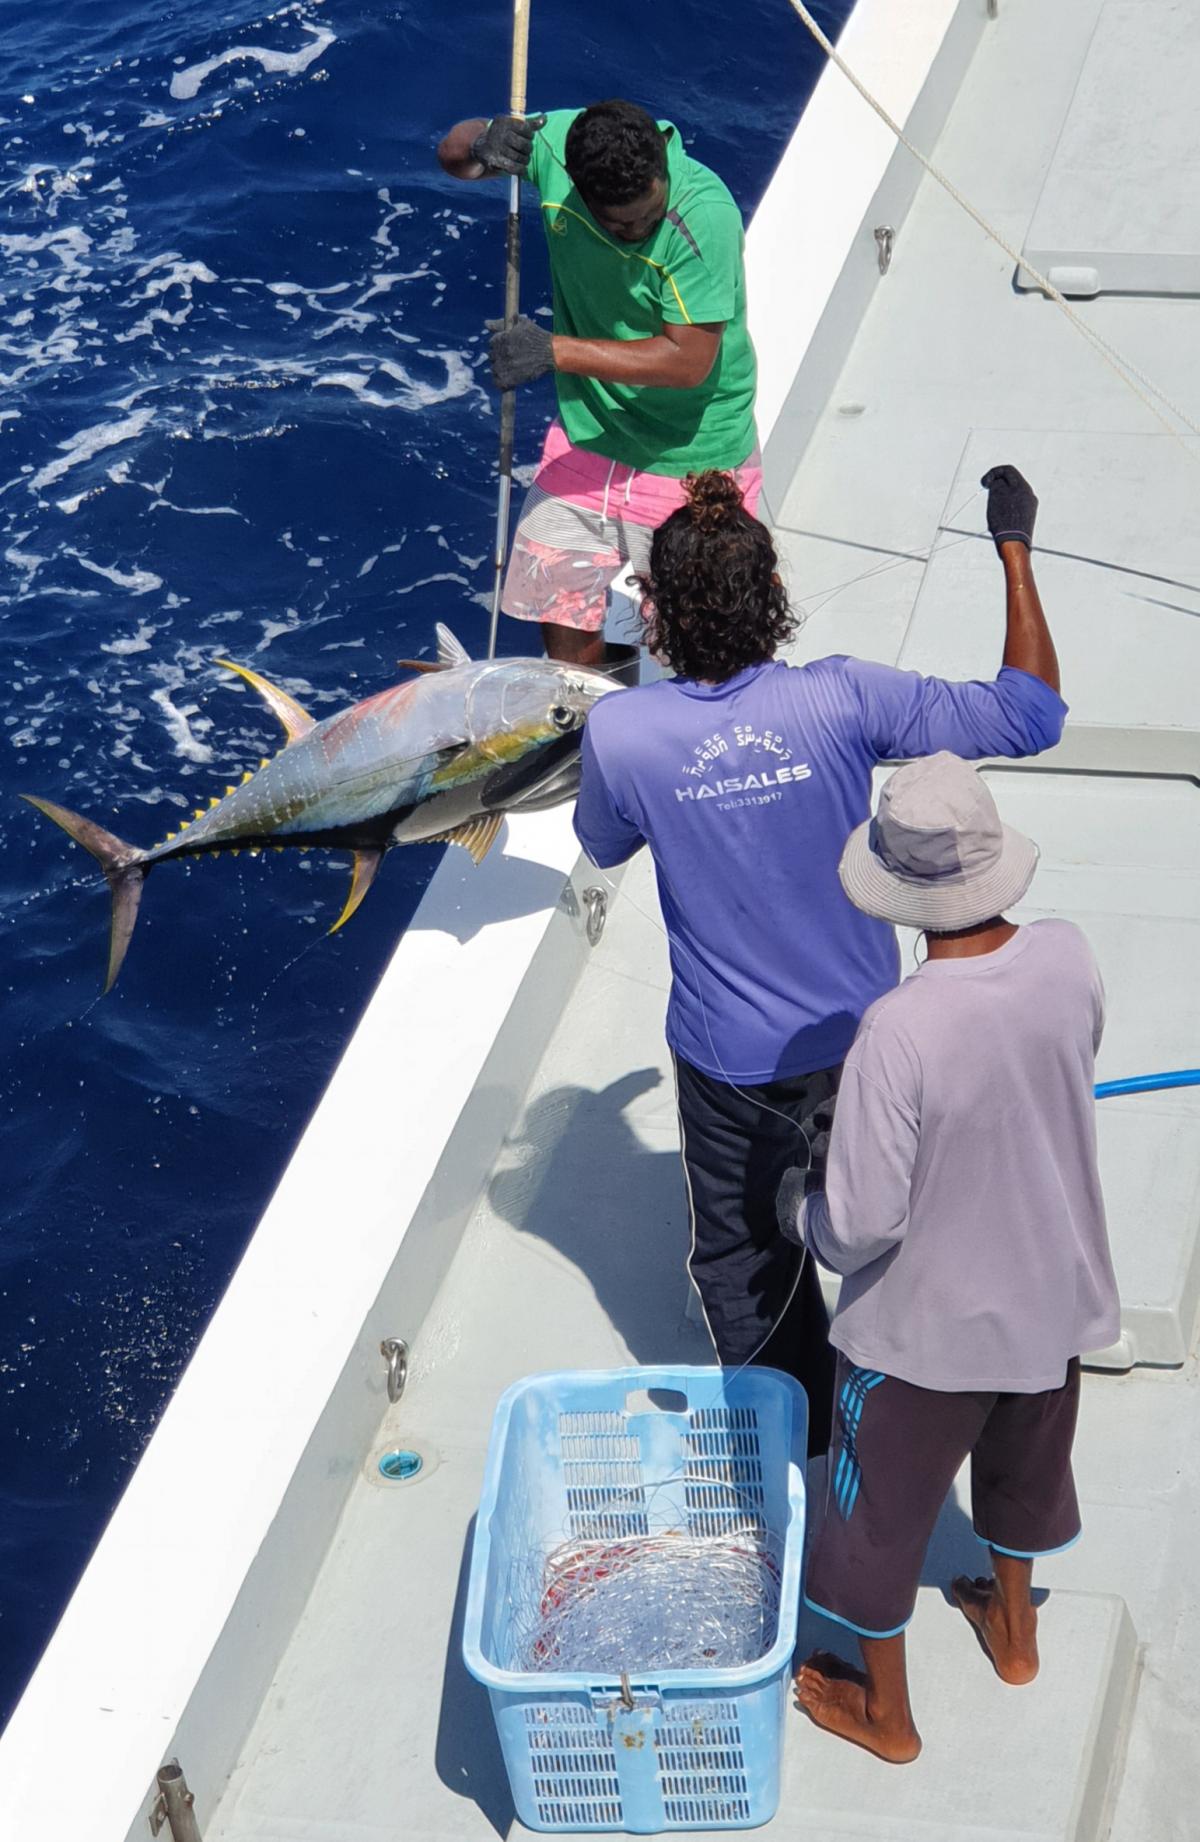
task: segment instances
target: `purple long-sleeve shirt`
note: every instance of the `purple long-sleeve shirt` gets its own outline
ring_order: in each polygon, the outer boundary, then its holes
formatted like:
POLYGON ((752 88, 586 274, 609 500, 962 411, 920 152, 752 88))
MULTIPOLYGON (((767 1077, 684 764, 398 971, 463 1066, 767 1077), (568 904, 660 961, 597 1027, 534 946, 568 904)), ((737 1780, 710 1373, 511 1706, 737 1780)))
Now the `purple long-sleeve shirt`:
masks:
POLYGON ((600 700, 587 718, 575 826, 580 841, 599 867, 617 865, 647 843, 654 857, 673 973, 666 1034, 675 1053, 720 1081, 757 1084, 834 1065, 843 1059, 865 1008, 896 983, 900 966, 893 929, 856 911, 841 890, 836 867, 849 832, 869 816, 872 772, 877 763, 949 750, 965 758, 1032 755, 1058 742, 1067 706, 1041 679, 1004 667, 993 682, 949 682, 835 655, 798 668, 768 661, 718 685, 669 679, 600 700))
POLYGON ((829 1151, 825 1188, 799 1204, 796 1236, 844 1280, 830 1340, 856 1363, 933 1390, 1036 1392, 1061 1387, 1070 1358, 1115 1343, 1121 1326, 1097 1164, 1093 1061, 1104 1023, 1104 993, 1086 937, 1070 922, 1054 918, 1022 927, 1003 947, 985 955, 929 961, 868 1010, 845 1064, 829 1151))

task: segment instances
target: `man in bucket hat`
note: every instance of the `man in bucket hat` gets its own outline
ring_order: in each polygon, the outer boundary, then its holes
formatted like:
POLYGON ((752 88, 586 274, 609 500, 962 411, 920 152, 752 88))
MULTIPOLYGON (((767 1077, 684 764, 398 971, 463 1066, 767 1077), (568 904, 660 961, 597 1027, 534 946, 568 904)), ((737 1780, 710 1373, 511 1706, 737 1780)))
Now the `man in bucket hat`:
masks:
POLYGON ((797 1675, 797 1702, 817 1724, 898 1764, 916 1758, 921 1744, 909 1703, 904 1646, 927 1542, 960 1465, 970 1455, 974 1531, 991 1550, 992 1577, 954 1580, 954 1595, 1002 1681, 1024 1685, 1037 1674, 1036 1614, 1030 1597, 1033 1559, 1072 1544, 1081 1529, 1070 1461, 1078 1401, 1080 1353, 1115 1342, 1120 1316, 1097 1168, 1093 1078, 1105 1007, 1099 972, 1084 935, 1070 922, 1051 918, 1018 927, 1003 912, 1024 897, 1037 865, 1037 845, 1001 822, 989 789, 972 766, 945 751, 899 769, 883 787, 876 817, 851 833, 838 869, 847 896, 869 916, 925 931, 929 954, 921 968, 867 1009, 845 1064, 823 1190, 804 1195, 804 1173, 790 1171, 779 1193, 780 1226, 844 1279, 831 1336, 839 1357, 824 1520, 809 1563, 805 1597, 812 1608, 858 1633, 866 1671, 861 1675, 824 1652, 811 1656, 797 1675))

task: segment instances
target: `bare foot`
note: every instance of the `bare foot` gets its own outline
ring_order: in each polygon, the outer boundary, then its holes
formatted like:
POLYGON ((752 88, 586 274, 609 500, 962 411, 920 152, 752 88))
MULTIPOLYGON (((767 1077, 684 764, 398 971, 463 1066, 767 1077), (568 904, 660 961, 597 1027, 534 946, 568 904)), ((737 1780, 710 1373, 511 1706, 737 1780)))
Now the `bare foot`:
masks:
POLYGON ((865 1676, 833 1653, 815 1652, 795 1675, 796 1704, 817 1726, 862 1747, 889 1763, 907 1763, 916 1759, 921 1750, 921 1739, 909 1717, 882 1718, 868 1708, 865 1676))
POLYGON ((964 1575, 956 1577, 952 1584, 952 1594, 1001 1680, 1011 1685, 1025 1685, 1033 1681, 1040 1669, 1036 1638, 1036 1612, 1031 1608, 1019 1626, 1014 1627, 1006 1610, 997 1598, 994 1579, 979 1576, 973 1580, 964 1575))

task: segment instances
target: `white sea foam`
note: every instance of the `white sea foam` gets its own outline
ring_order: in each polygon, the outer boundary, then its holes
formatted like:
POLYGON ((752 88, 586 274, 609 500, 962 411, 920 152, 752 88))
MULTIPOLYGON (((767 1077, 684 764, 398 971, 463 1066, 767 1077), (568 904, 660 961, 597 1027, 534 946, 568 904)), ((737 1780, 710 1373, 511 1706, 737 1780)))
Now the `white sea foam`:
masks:
POLYGON ((5 560, 26 576, 24 585, 26 589, 36 573, 47 561, 47 557, 31 552, 22 552, 14 542, 4 553, 5 560))
POLYGON ((20 234, 0 235, 0 253, 7 259, 47 252, 57 259, 66 273, 90 273, 83 260, 92 248, 92 239, 78 226, 62 226, 38 235, 20 234))
POLYGON ((170 265, 166 274, 155 275, 141 294, 133 298, 144 300, 158 296, 171 287, 180 286, 187 291, 189 299, 192 285, 197 282, 212 284, 219 279, 202 261, 185 262, 173 254, 165 256, 160 256, 137 272, 135 280, 143 280, 155 270, 170 265))
POLYGON ((193 704, 178 708, 171 700, 171 690, 165 686, 152 692, 152 700, 163 712, 168 732, 178 755, 201 764, 212 762, 214 750, 200 739, 196 732, 211 729, 211 720, 198 716, 198 706, 193 704), (192 718, 198 719, 194 724, 192 718))
POLYGON ((151 512, 167 509, 183 514, 198 516, 231 516, 245 522, 250 522, 246 514, 231 506, 182 506, 160 495, 149 508, 151 512))
POLYGON ((413 279, 422 279, 432 274, 427 264, 423 264, 419 267, 411 271, 378 273, 372 276, 370 285, 355 302, 355 309, 362 309, 368 301, 379 295, 386 294, 395 286, 413 279))
POLYGON ((390 360, 378 360, 370 372, 337 371, 318 376, 316 386, 336 387, 351 391, 363 405, 388 409, 418 410, 475 393, 484 394, 473 373, 459 353, 453 352, 423 352, 421 356, 438 357, 446 367, 445 382, 439 385, 416 379, 402 366, 390 360), (371 388, 371 380, 381 373, 392 379, 400 387, 387 393, 371 388))
POLYGON ((170 81, 170 95, 176 100, 188 100, 195 97, 204 81, 217 70, 232 63, 249 60, 258 62, 266 74, 300 75, 335 42, 336 34, 327 28, 305 22, 305 30, 311 35, 308 43, 296 51, 289 53, 260 47, 239 45, 201 63, 176 72, 170 81))
POLYGON ((443 582, 452 582, 467 588, 471 586, 468 578, 456 572, 436 572, 407 585, 390 591, 397 596, 405 596, 421 588, 443 582))
POLYGON ((135 280, 144 280, 149 276, 153 276, 141 292, 131 297, 133 301, 157 301, 170 290, 179 288, 183 303, 172 312, 164 304, 153 307, 139 320, 124 332, 115 335, 115 343, 125 343, 153 333, 155 325, 181 326, 191 314, 194 286, 199 283, 214 284, 219 279, 202 261, 184 262, 174 251, 158 257, 138 271, 135 280), (153 273, 165 269, 166 273, 153 273))
POLYGON ((152 310, 125 332, 114 335, 114 343, 126 343, 138 338, 151 335, 158 323, 177 327, 183 324, 191 314, 193 304, 189 301, 175 312, 160 308, 152 310))
POLYGON ((342 282, 321 288, 308 288, 293 282, 266 283, 268 292, 280 296, 300 294, 306 297, 346 292, 353 284, 347 282, 342 282))
POLYGON ((93 161, 86 158, 75 167, 63 169, 41 162, 32 163, 21 176, 0 189, 0 197, 20 192, 36 201, 50 218, 57 216, 61 198, 78 198, 81 184, 91 182, 93 161))
POLYGON ((153 420, 153 411, 147 408, 138 410, 120 421, 94 425, 81 431, 67 441, 59 444, 63 456, 44 467, 31 478, 29 485, 32 490, 38 490, 52 483, 99 452, 134 438, 153 420))
POLYGON ((386 248, 391 248, 390 225, 398 219, 414 214, 414 207, 406 201, 393 201, 388 188, 378 188, 376 195, 388 208, 388 213, 374 233, 372 240, 386 248))
POLYGON ((149 571, 136 569, 129 573, 123 572, 115 566, 104 566, 68 547, 64 553, 73 557, 83 569, 102 577, 137 596, 159 589, 163 586, 162 578, 149 571))
POLYGON ((154 625, 142 623, 134 636, 113 641, 100 643, 100 650, 115 656, 124 657, 149 650, 157 629, 154 625))

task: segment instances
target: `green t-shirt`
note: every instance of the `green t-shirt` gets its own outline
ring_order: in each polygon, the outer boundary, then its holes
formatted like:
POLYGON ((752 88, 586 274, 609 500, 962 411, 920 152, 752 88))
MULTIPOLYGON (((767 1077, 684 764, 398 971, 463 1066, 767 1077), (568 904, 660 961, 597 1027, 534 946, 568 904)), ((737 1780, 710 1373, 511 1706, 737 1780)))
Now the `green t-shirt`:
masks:
POLYGON ((754 418, 756 360, 746 325, 743 228, 739 208, 718 176, 688 156, 672 123, 659 123, 667 137, 668 213, 648 238, 635 245, 613 240, 598 227, 565 169, 566 134, 579 109, 551 112, 535 138, 528 176, 539 191, 552 272, 555 332, 577 337, 640 340, 660 334, 664 324, 726 323, 718 354, 707 380, 688 390, 633 386, 557 374, 558 411, 573 444, 643 471, 679 476, 709 468, 730 469, 745 461, 757 445, 754 418))

